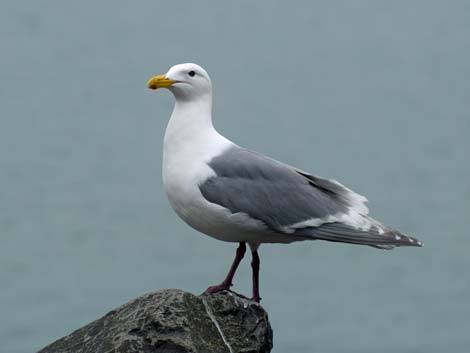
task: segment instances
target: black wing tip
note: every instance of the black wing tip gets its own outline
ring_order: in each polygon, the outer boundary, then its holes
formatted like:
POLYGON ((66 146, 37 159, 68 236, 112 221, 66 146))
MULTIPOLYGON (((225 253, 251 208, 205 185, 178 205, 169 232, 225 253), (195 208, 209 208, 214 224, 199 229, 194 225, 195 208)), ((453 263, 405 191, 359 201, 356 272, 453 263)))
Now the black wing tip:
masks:
POLYGON ((421 247, 424 245, 423 242, 411 236, 405 235, 396 231, 392 232, 392 235, 396 241, 396 246, 406 246, 421 247))
POLYGON ((312 238, 329 241, 363 245, 366 245, 381 249, 390 250, 394 248, 403 246, 422 247, 423 243, 419 240, 413 237, 404 234, 392 228, 385 228, 384 231, 380 228, 372 228, 368 230, 361 230, 343 223, 336 222, 334 223, 326 223, 316 228, 308 228, 312 232, 309 234, 312 238))
POLYGON ((392 250, 397 247, 403 247, 401 246, 410 247, 423 247, 424 243, 414 238, 412 238, 407 236, 403 236, 401 237, 402 241, 398 242, 382 244, 369 245, 371 246, 382 250, 392 250))

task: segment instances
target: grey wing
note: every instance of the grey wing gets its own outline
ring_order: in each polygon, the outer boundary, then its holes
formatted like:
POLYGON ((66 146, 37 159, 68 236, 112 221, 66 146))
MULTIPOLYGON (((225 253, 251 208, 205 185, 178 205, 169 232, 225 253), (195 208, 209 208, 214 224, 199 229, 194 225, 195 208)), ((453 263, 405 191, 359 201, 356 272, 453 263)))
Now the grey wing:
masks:
POLYGON ((207 200, 227 208, 233 213, 244 213, 257 220, 261 221, 274 232, 296 235, 307 238, 367 245, 383 248, 390 248, 401 245, 420 245, 412 241, 408 237, 379 223, 368 216, 367 199, 335 181, 320 178, 301 171, 277 161, 251 151, 237 147, 232 148, 210 161, 209 166, 215 171, 215 176, 208 179, 199 186, 202 194, 207 200))

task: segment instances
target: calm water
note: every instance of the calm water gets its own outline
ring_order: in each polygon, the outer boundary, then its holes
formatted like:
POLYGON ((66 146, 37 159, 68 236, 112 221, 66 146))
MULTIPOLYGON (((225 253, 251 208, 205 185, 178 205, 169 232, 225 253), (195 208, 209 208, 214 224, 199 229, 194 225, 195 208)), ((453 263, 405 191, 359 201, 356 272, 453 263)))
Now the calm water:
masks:
MULTIPOLYGON (((275 352, 362 353, 366 352, 461 353, 470 351, 470 282, 469 278, 470 144, 470 7, 468 1, 327 1, 315 2, 245 1, 243 6, 204 1, 115 1, 105 6, 94 1, 2 1, 0 11, 0 352, 30 353, 142 293, 172 286, 198 293, 224 277, 236 247, 198 234, 177 220, 164 197, 161 178, 161 140, 174 101, 169 93, 146 90, 146 80, 179 62, 197 61, 211 73, 215 88, 215 123, 219 130, 238 143, 322 176, 334 177, 369 198, 373 216, 419 237, 426 245, 421 249, 398 249, 389 253, 369 248, 316 242, 261 247, 263 305, 269 312, 275 335, 275 352)), ((244 262, 234 288, 247 294, 250 290, 249 261, 244 262)))

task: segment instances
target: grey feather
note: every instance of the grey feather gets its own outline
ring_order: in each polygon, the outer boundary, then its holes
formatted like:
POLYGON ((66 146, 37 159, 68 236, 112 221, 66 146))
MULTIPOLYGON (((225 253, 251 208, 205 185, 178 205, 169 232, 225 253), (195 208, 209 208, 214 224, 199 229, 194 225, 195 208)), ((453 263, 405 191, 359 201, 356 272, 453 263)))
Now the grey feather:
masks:
POLYGON ((349 225, 337 222, 334 223, 327 223, 317 227, 310 227, 298 230, 293 234, 301 236, 309 236, 313 238, 323 240, 334 242, 341 242, 354 244, 367 245, 383 249, 392 249, 396 246, 422 246, 421 242, 415 238, 401 233, 397 230, 385 227, 385 232, 381 234, 375 226, 368 230, 363 230, 357 229, 349 225))
POLYGON ((263 222, 273 229, 278 230, 284 227, 313 218, 321 218, 331 215, 347 212, 350 205, 346 203, 341 189, 335 185, 334 192, 326 192, 324 188, 314 186, 309 179, 295 169, 286 165, 256 153, 238 147, 234 147, 209 162, 209 166, 215 171, 216 177, 210 178, 200 185, 201 192, 206 199, 229 209, 232 213, 243 212, 263 222))
POLYGON ((244 213, 257 220, 264 222, 268 228, 276 233, 289 234, 307 239, 319 239, 328 241, 367 245, 389 250, 395 246, 420 246, 421 242, 384 226, 366 215, 368 210, 364 203, 366 199, 334 181, 324 179, 305 173, 287 165, 254 152, 234 146, 208 163, 216 175, 207 179, 199 187, 203 196, 209 201, 229 209, 233 213, 244 213), (333 218, 348 214, 352 210, 366 218, 372 225, 370 229, 364 230, 341 222, 327 221, 328 217, 333 218), (290 226, 309 220, 319 220, 318 227, 308 226, 290 229, 290 226))

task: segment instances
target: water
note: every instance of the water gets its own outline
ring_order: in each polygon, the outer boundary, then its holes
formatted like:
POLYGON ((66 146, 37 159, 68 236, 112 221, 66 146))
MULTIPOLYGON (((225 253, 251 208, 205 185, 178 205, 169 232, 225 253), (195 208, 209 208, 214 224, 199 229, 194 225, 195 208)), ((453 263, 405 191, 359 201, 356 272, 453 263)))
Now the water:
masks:
MULTIPOLYGON (((220 131, 242 145, 322 176, 333 177, 369 197, 373 216, 423 240, 426 247, 385 252, 369 248, 317 242, 262 246, 261 293, 275 332, 275 352, 385 352, 467 353, 470 347, 469 214, 470 209, 469 162, 470 23, 468 1, 396 1, 244 2, 240 5, 217 2, 152 1, 100 3, 90 1, 68 2, 47 1, 3 1, 0 7, 0 241, 0 352, 29 353, 64 335, 138 295, 161 288, 175 287, 198 293, 223 278, 237 246, 201 236, 180 222, 170 209, 163 192, 160 173, 162 136, 174 101, 169 93, 146 90, 146 80, 179 62, 197 61, 211 73, 215 88, 215 124, 220 131)), ((235 282, 236 291, 250 292, 249 261, 245 260, 235 282)))

